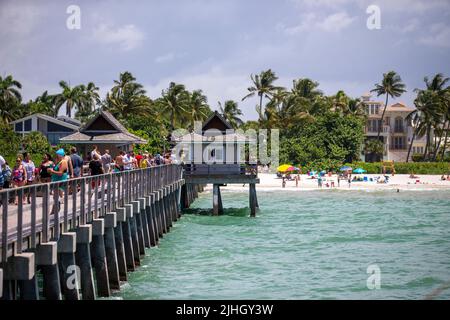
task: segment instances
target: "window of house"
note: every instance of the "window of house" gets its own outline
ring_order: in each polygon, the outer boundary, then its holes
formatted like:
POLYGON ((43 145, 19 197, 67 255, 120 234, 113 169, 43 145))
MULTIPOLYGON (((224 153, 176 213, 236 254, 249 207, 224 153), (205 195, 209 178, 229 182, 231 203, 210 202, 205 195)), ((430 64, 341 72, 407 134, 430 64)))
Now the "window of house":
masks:
POLYGON ((32 125, 32 121, 33 120, 29 119, 25 121, 24 124, 24 131, 31 131, 32 125))
POLYGON ((23 131, 23 122, 18 122, 20 123, 16 123, 15 126, 15 130, 16 132, 20 132, 23 131))
POLYGON ((399 133, 404 132, 403 119, 401 117, 397 117, 395 120, 395 132, 399 133))
POLYGON ((405 137, 392 137, 392 148, 396 150, 401 150, 406 148, 406 141, 405 137))
POLYGON ((375 113, 378 114, 379 114, 379 105, 376 105, 375 108, 375 113))

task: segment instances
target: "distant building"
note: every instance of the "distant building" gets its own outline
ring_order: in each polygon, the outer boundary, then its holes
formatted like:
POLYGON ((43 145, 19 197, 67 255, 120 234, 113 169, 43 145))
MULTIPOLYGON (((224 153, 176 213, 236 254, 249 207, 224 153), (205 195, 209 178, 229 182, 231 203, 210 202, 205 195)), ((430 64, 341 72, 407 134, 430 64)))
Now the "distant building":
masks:
POLYGON ((13 121, 11 123, 15 132, 23 136, 31 132, 36 131, 41 132, 47 139, 52 146, 57 145, 60 139, 77 131, 81 125, 79 121, 66 117, 60 117, 56 118, 43 114, 37 113, 32 115, 13 121))
POLYGON ((113 157, 118 154, 122 149, 124 152, 131 150, 134 144, 146 144, 147 141, 131 133, 115 118, 108 111, 100 111, 96 116, 76 132, 61 139, 60 142, 77 146, 78 149, 81 154, 86 155, 92 150, 94 145, 97 145, 101 154, 108 148, 113 157))
MULTIPOLYGON (((382 158, 372 154, 367 154, 361 155, 361 158, 367 162, 386 160, 392 160, 396 162, 405 162, 407 157, 409 145, 413 136, 413 128, 410 121, 407 121, 407 116, 416 109, 408 107, 402 103, 396 103, 387 107, 385 113, 380 135, 380 140, 383 141, 384 151, 382 158)), ((366 109, 367 121, 364 131, 366 140, 377 139, 378 130, 381 125, 381 121, 384 105, 383 103, 371 100, 370 94, 367 94, 362 97, 366 109)), ((410 154, 410 158, 415 153, 423 153, 426 145, 426 137, 416 137, 413 143, 412 149, 410 154)))

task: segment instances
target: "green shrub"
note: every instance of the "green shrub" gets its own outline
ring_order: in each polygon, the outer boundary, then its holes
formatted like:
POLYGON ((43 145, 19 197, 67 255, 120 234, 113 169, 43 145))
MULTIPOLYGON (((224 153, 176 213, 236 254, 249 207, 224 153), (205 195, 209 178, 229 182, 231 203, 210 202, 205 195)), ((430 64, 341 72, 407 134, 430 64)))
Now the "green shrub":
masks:
POLYGON ((413 162, 420 162, 424 161, 424 156, 425 155, 416 153, 412 155, 412 158, 413 162))

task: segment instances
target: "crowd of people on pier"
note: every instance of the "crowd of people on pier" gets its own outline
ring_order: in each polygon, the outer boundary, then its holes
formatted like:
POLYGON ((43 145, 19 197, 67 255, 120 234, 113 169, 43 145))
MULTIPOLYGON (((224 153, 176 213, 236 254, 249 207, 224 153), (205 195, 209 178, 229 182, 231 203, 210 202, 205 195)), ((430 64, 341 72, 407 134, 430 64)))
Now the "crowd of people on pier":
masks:
MULTIPOLYGON (((87 175, 93 176, 136 169, 140 169, 173 163, 173 159, 170 153, 152 155, 148 153, 136 153, 132 151, 120 151, 116 157, 112 157, 109 150, 105 150, 102 155, 97 146, 94 146, 85 159, 80 156, 76 147, 72 147, 68 153, 63 149, 58 149, 53 157, 50 153, 45 153, 41 162, 37 167, 33 161, 30 154, 26 152, 17 156, 14 165, 10 165, 0 154, 0 189, 17 188, 38 183, 61 182, 87 175)), ((24 196, 23 202, 27 197, 27 202, 30 203, 30 195, 24 196)), ((60 197, 65 190, 60 189, 60 197)), ((14 203, 18 204, 18 198, 14 203)))

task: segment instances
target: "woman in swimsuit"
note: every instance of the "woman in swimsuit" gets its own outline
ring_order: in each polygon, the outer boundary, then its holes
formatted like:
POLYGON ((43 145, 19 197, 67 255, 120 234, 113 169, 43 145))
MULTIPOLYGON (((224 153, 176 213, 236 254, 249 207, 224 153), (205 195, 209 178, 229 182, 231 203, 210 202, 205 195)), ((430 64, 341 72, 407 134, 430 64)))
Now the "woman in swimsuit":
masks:
MULTIPOLYGON (((59 149, 56 153, 56 165, 52 168, 47 169, 47 173, 51 174, 51 181, 54 182, 62 182, 67 181, 69 177, 68 172, 68 164, 66 159, 65 161, 65 153, 63 149, 59 149)), ((65 188, 61 183, 59 186, 59 194, 60 198, 63 198, 64 194, 65 188)))
POLYGON ((43 160, 39 168, 39 172, 40 182, 43 183, 47 183, 51 181, 51 175, 48 171, 48 169, 53 168, 54 164, 51 156, 49 153, 45 153, 44 156, 43 160))
MULTIPOLYGON (((12 178, 14 187, 18 188, 21 187, 25 186, 27 181, 27 173, 22 163, 23 159, 20 157, 16 158, 16 163, 12 172, 12 178)), ((18 195, 14 204, 18 204, 19 198, 18 200, 18 195)), ((25 197, 23 196, 21 200, 21 201, 25 201, 25 197)))

